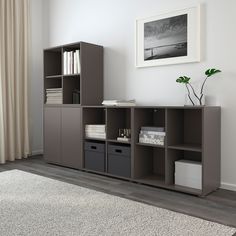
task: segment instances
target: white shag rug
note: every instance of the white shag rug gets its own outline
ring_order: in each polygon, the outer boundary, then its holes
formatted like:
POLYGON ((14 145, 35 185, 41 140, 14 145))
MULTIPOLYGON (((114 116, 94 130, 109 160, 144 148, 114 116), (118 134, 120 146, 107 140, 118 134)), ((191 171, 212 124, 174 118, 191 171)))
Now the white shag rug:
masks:
POLYGON ((51 235, 55 236, 58 235, 69 236, 74 235, 78 236, 82 235, 91 236, 105 235, 112 236, 124 235, 133 236, 147 236, 151 235, 172 236, 232 236, 236 231, 236 229, 230 227, 182 214, 163 209, 126 199, 66 183, 29 173, 17 170, 0 172, 0 236, 30 235, 41 236, 51 235))

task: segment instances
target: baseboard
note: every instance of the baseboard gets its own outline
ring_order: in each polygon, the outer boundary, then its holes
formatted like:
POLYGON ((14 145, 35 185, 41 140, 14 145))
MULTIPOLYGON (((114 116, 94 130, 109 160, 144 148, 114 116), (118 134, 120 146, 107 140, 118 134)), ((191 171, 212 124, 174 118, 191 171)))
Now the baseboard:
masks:
POLYGON ((236 191, 236 184, 232 184, 223 182, 222 181, 221 186, 220 188, 233 191, 236 191))
POLYGON ((33 150, 32 152, 32 156, 37 155, 43 155, 43 149, 39 150, 33 150))

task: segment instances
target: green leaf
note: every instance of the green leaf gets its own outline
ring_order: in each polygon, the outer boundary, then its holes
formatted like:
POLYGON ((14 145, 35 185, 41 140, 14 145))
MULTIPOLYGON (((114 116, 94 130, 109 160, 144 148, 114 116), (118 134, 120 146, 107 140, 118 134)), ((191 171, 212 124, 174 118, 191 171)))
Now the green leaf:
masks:
POLYGON ((190 79, 190 78, 186 76, 181 76, 175 81, 179 83, 188 84, 190 79))
POLYGON ((208 78, 209 77, 217 73, 221 72, 221 71, 217 69, 211 68, 212 69, 207 69, 209 70, 205 71, 205 74, 208 78))

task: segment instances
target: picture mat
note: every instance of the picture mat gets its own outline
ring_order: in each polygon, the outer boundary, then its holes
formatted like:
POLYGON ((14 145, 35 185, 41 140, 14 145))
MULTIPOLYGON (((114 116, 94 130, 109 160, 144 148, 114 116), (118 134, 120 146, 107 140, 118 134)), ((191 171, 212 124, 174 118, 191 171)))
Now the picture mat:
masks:
POLYGON ((157 16, 141 19, 136 20, 136 56, 135 54, 136 67, 158 66, 162 65, 177 64, 181 63, 200 62, 200 5, 197 6, 181 10, 174 11, 169 13, 162 14, 157 16), (144 24, 150 22, 168 18, 176 16, 184 15, 184 13, 188 15, 187 19, 188 25, 187 32, 188 52, 187 56, 183 56, 168 58, 159 59, 146 61, 144 59, 144 24))

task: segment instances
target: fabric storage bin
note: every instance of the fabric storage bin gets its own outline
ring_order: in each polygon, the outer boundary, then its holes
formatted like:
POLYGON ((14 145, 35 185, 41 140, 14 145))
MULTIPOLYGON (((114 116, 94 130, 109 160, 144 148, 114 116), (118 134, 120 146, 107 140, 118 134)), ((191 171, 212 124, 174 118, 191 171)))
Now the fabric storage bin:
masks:
POLYGON ((85 152, 85 169, 93 170, 95 171, 104 172, 105 170, 105 145, 104 143, 90 142, 85 142, 85 148, 84 146, 85 152))
POLYGON ((199 189, 202 189, 202 164, 199 162, 187 160, 178 160, 180 161, 175 161, 175 184, 187 187, 199 189))
POLYGON ((108 173, 119 176, 121 176, 129 178, 131 177, 131 151, 130 147, 126 146, 116 145, 109 144, 108 147, 108 173))

